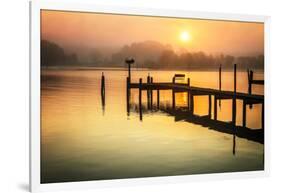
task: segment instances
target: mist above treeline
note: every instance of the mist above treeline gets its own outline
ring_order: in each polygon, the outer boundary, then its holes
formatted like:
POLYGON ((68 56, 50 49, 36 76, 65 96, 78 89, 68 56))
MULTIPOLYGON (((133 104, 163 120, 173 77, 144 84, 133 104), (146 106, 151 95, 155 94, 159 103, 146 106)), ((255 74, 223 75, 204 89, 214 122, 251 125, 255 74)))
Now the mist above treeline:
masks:
POLYGON ((175 52, 171 46, 162 44, 155 41, 148 41, 133 43, 130 45, 126 45, 119 49, 112 51, 104 51, 104 49, 99 49, 95 48, 84 50, 78 49, 70 51, 55 43, 47 40, 41 40, 41 65, 44 67, 119 67, 127 67, 125 61, 126 58, 134 58, 136 62, 132 66, 138 68, 163 69, 180 70, 208 70, 217 69, 219 65, 222 65, 224 69, 231 69, 234 63, 238 64, 240 69, 264 69, 264 55, 260 54, 257 54, 249 56, 236 56, 221 54, 208 54, 201 51, 197 52, 182 51, 179 53, 175 52))

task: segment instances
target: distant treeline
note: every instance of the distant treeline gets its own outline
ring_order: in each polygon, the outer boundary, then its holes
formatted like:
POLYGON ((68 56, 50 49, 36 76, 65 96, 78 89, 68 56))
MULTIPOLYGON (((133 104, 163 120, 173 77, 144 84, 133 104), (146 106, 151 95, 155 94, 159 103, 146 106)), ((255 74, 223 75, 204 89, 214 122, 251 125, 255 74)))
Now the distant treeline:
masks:
POLYGON ((216 56, 202 52, 186 52, 179 55, 174 52, 175 51, 170 50, 166 50, 162 52, 159 58, 155 63, 151 62, 148 62, 144 65, 154 68, 161 68, 161 66, 166 66, 164 67, 170 69, 174 68, 179 69, 198 69, 196 70, 205 69, 211 69, 218 68, 221 64, 225 68, 232 68, 232 64, 237 63, 240 69, 245 69, 249 68, 254 69, 263 69, 264 63, 264 55, 253 56, 249 56, 233 57, 235 56, 221 54, 216 56))
POLYGON ((61 66, 76 65, 78 62, 77 56, 75 53, 71 54, 66 54, 63 48, 54 43, 45 40, 41 40, 41 65, 44 66, 61 66))
POLYGON ((254 69, 264 69, 264 55, 248 56, 241 56, 237 57, 229 55, 219 54, 217 55, 207 54, 203 52, 190 52, 186 51, 179 54, 174 51, 169 45, 164 45, 158 42, 152 41, 147 41, 124 46, 117 52, 110 54, 104 54, 97 49, 92 49, 87 56, 80 57, 75 54, 66 54, 63 48, 54 43, 42 39, 41 44, 41 64, 44 66, 75 66, 80 67, 84 66, 107 67, 125 67, 126 65, 124 62, 125 58, 132 57, 137 61, 134 67, 141 68, 164 69, 200 70, 217 69, 219 65, 223 65, 224 68, 232 68, 232 63, 237 63, 240 69, 245 69, 249 68, 254 69))

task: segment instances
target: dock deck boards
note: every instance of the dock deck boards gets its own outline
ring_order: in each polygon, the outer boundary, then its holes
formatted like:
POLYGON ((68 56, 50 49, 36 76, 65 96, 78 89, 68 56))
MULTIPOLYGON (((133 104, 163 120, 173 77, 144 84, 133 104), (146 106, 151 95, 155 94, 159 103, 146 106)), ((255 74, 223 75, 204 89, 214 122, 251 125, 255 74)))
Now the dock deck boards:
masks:
MULTIPOLYGON (((141 89, 144 90, 150 89, 151 90, 172 90, 185 92, 188 91, 192 92, 193 95, 215 95, 219 97, 227 97, 231 98, 236 97, 236 99, 251 100, 257 101, 261 101, 265 100, 263 95, 251 94, 239 92, 237 92, 222 90, 207 88, 198 87, 190 86, 190 88, 187 84, 183 83, 171 83, 163 82, 161 83, 142 83, 141 85, 141 89)), ((141 84, 137 83, 130 83, 129 87, 131 88, 135 88, 139 89, 141 84)))

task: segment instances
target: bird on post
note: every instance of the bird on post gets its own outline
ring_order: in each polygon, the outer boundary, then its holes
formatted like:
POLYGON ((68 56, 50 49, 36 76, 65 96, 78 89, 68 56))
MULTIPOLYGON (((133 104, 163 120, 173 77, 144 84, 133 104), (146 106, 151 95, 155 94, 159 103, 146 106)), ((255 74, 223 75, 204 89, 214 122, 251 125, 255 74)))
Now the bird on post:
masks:
POLYGON ((130 58, 126 58, 126 60, 125 60, 127 64, 131 64, 135 62, 136 61, 132 58, 128 59, 130 58))
POLYGON ((130 58, 126 58, 125 62, 128 64, 128 75, 130 83, 131 81, 131 64, 132 64, 136 61, 132 58, 128 59, 130 58))

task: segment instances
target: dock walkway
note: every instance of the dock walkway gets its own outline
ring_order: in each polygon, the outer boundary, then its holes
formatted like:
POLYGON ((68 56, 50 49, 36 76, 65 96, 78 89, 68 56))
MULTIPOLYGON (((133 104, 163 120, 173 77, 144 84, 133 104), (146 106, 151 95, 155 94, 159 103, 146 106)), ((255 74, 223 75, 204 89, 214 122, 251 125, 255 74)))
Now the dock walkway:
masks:
POLYGON ((171 82, 153 82, 153 77, 147 75, 147 82, 144 84, 141 77, 138 82, 131 82, 131 73, 129 68, 127 80, 127 109, 129 112, 130 102, 130 89, 139 89, 139 96, 140 118, 142 121, 142 91, 147 91, 147 105, 148 109, 152 106, 153 100, 153 91, 156 90, 157 92, 157 105, 159 108, 160 100, 160 90, 172 90, 172 106, 175 110, 176 104, 175 93, 180 92, 187 92, 187 108, 190 113, 194 114, 194 97, 203 95, 208 96, 209 100, 208 107, 208 118, 217 121, 217 107, 219 101, 219 106, 221 106, 221 100, 232 100, 232 125, 236 126, 237 107, 236 106, 237 100, 242 100, 243 105, 242 120, 242 127, 246 127, 247 120, 246 111, 247 104, 251 109, 253 104, 262 104, 261 117, 261 121, 262 129, 264 129, 264 95, 252 94, 252 84, 264 85, 264 80, 253 80, 253 71, 248 70, 248 93, 238 92, 236 88, 237 72, 237 68, 235 63, 234 66, 234 80, 233 91, 223 90, 221 88, 221 66, 219 69, 219 84, 218 89, 191 86, 189 77, 186 83, 176 83, 177 78, 184 79, 185 74, 176 74, 171 82))

